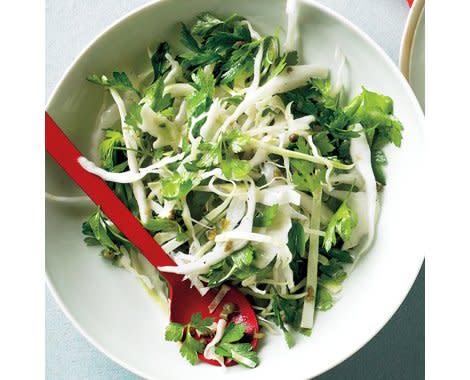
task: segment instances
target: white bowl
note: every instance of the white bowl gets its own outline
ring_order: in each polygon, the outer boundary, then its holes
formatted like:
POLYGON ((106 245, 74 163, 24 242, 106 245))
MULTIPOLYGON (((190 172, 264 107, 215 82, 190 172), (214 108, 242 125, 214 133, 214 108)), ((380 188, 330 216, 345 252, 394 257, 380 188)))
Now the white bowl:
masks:
POLYGON ((403 74, 408 80, 417 97, 424 111, 425 107, 425 0, 415 0, 409 14, 406 24, 401 44, 399 66, 403 74))
MULTIPOLYGON (((153 379, 214 378, 222 375, 228 379, 292 378, 303 379, 318 375, 349 357, 371 339, 387 322, 402 302, 414 281, 423 260, 421 214, 423 151, 423 116, 416 98, 404 78, 389 58, 372 40, 350 23, 327 8, 312 1, 303 1, 300 12, 301 54, 304 61, 322 63, 331 67, 336 46, 340 47, 348 57, 352 94, 359 93, 360 86, 392 96, 395 102, 395 113, 405 125, 403 145, 400 150, 389 146, 386 151, 390 162, 387 170, 388 184, 383 193, 383 205, 374 246, 360 261, 352 275, 346 280, 341 297, 330 311, 317 313, 313 334, 310 338, 299 336, 295 347, 289 350, 281 336, 269 336, 260 347, 261 365, 252 371, 236 366, 226 370, 202 364, 192 367, 179 356, 177 345, 164 341, 163 334, 168 318, 161 306, 149 297, 134 277, 99 258, 98 250, 85 247, 80 233, 82 220, 93 210, 91 204, 46 202, 46 269, 49 286, 64 311, 82 333, 98 348, 121 365, 143 377, 153 379)), ((263 33, 273 33, 278 25, 285 26, 284 0, 257 1, 249 0, 201 0, 197 1, 167 0, 147 5, 130 14, 109 28, 88 47, 71 66, 52 95, 47 107, 50 114, 85 154, 90 154, 89 138, 104 94, 102 89, 88 83, 84 78, 91 73, 108 73, 114 70, 141 70, 145 62, 146 48, 164 40, 175 40, 179 29, 178 22, 190 22, 199 12, 208 11, 224 16, 236 12, 248 18, 263 33)), ((46 158, 46 192, 62 195, 81 194, 78 190, 56 165, 46 158)))

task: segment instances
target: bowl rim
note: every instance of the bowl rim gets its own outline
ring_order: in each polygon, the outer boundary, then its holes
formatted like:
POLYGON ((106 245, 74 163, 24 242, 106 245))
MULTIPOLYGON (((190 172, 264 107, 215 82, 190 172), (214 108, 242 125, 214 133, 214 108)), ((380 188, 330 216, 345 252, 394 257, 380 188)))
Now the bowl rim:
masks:
POLYGON ((399 66, 400 70, 408 81, 410 80, 410 74, 411 54, 413 49, 416 32, 419 23, 424 12, 425 6, 425 0, 416 0, 414 1, 407 19, 404 31, 401 42, 399 56, 399 66))
MULTIPOLYGON (((356 34, 378 53, 391 71, 395 73, 407 93, 408 97, 422 122, 414 127, 421 128, 424 124, 424 114, 415 95, 406 78, 390 57, 376 41, 360 28, 344 16, 329 7, 314 0, 299 0, 303 3, 324 13, 356 34)), ((152 0, 131 10, 106 27, 84 47, 67 68, 56 84, 46 103, 45 109, 49 113, 50 107, 62 84, 73 70, 77 63, 95 44, 120 25, 124 21, 130 18, 135 17, 160 3, 167 3, 175 0, 152 0)), ((46 283, 55 301, 71 323, 87 341, 107 357, 128 371, 143 378, 151 378, 149 375, 131 365, 110 352, 83 329, 64 303, 50 277, 46 266, 46 283)), ((421 263, 415 270, 416 274, 409 279, 406 287, 407 291, 402 296, 400 302, 394 306, 391 314, 384 317, 378 328, 365 336, 361 343, 357 345, 347 354, 338 358, 326 366, 319 373, 306 375, 316 377, 330 370, 354 355, 377 335, 396 313, 408 295, 424 262, 424 253, 423 251, 421 263)), ((415 7, 424 2, 424 0, 415 0, 415 7)))

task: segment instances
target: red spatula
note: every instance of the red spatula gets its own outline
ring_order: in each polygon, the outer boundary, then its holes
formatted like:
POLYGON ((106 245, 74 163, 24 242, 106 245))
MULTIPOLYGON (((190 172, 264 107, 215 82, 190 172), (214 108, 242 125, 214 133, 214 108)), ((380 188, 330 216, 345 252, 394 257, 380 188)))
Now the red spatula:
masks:
MULTIPOLYGON (((172 259, 168 256, 148 232, 144 228, 101 178, 86 171, 78 162, 78 158, 82 156, 78 150, 46 112, 45 122, 46 130, 45 138, 46 150, 49 154, 99 207, 116 226, 140 251, 155 267, 176 265, 172 259)), ((210 314, 208 308, 216 293, 210 292, 202 297, 196 288, 190 286, 190 281, 182 281, 182 275, 161 272, 161 275, 166 279, 169 289, 170 321, 185 324, 189 322, 193 314, 200 312, 203 317, 213 316, 217 321, 225 303, 234 303, 238 308, 237 322, 243 322, 246 326, 246 334, 253 336, 251 343, 255 349, 257 342, 253 335, 259 331, 257 319, 252 307, 243 294, 234 288, 230 289, 214 312, 210 314)), ((214 365, 220 365, 217 361, 205 359, 201 354, 199 359, 214 365)), ((226 365, 234 365, 235 361, 229 361, 226 365)))

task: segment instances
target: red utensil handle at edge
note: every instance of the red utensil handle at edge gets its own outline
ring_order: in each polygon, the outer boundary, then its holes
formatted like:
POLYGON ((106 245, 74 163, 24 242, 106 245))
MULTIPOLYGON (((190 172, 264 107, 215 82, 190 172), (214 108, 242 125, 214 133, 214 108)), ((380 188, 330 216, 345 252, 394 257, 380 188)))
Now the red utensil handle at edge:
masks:
MULTIPOLYGON (((78 158, 82 156, 80 152, 46 112, 45 119, 45 124, 46 128, 45 139, 46 150, 49 154, 82 189, 90 198, 95 204, 99 206, 108 217, 116 226, 141 252, 155 267, 162 266, 175 266, 174 262, 164 251, 142 225, 119 199, 101 178, 85 170, 78 162, 78 158)), ((177 281, 181 281, 181 276, 169 273, 161 273, 173 285, 177 281)))

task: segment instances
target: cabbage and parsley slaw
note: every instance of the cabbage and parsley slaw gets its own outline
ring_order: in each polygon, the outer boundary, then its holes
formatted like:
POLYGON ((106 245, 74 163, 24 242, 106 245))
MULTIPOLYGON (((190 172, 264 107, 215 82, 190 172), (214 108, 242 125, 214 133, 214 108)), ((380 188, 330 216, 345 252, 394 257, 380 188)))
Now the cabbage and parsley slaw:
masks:
MULTIPOLYGON (((104 139, 99 143, 100 167, 82 157, 81 163, 88 170, 103 178, 176 263, 176 267, 162 267, 157 270, 182 274, 203 295, 210 289, 226 284, 239 288, 250 300, 262 326, 273 332, 280 328, 290 348, 294 343, 293 330, 308 335, 313 327, 314 310, 329 310, 347 274, 359 257, 370 245, 374 236, 379 192, 385 182, 383 167, 387 161, 382 149, 388 142, 400 147, 403 127, 393 115, 393 103, 390 98, 365 89, 350 101, 346 98, 343 80, 347 61, 338 49, 334 72, 314 64, 297 65, 296 26, 297 9, 295 1, 287 0, 288 23, 286 39, 282 47, 277 33, 273 36, 260 36, 246 19, 236 14, 222 20, 209 13, 201 14, 191 28, 181 25, 181 48, 178 55, 164 41, 150 54, 151 68, 138 76, 115 71, 111 77, 92 75, 87 79, 108 88, 114 103, 101 112, 99 131, 104 130, 104 139)), ((98 209, 82 226, 87 244, 103 246, 103 256, 131 272, 162 299, 166 299, 166 286, 156 270, 98 209)), ((204 347, 193 344, 193 353, 184 356, 193 364, 204 347)), ((183 327, 171 326, 169 338, 183 337, 183 327)), ((217 331, 219 340, 224 333, 217 331)))

